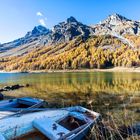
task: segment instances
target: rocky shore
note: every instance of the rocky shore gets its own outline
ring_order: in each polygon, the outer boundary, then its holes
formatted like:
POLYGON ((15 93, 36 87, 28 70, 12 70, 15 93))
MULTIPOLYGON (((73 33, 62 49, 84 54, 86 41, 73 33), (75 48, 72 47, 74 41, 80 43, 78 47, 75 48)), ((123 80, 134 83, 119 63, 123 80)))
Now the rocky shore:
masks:
POLYGON ((12 71, 0 71, 0 73, 52 73, 63 72, 61 73, 70 72, 135 72, 140 73, 140 67, 133 67, 129 68, 123 67, 113 67, 115 68, 100 69, 70 69, 56 70, 36 70, 32 71, 32 70, 24 72, 22 71, 16 71, 18 70, 12 71))
POLYGON ((0 100, 3 100, 4 98, 4 94, 3 96, 2 92, 7 91, 15 90, 25 87, 29 87, 29 84, 23 85, 15 84, 17 85, 6 86, 0 89, 0 100))

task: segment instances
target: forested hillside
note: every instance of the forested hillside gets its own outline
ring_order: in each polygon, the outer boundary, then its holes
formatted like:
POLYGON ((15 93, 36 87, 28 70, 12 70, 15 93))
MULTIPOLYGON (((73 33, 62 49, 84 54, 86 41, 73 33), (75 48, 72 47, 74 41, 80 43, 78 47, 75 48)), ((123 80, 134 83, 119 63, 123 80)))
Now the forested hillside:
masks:
POLYGON ((118 66, 127 67, 140 67, 140 22, 128 19, 118 14, 114 14, 109 16, 104 20, 98 24, 92 25, 93 26, 86 25, 78 21, 73 17, 71 17, 64 21, 59 23, 52 28, 54 29, 48 29, 42 26, 38 26, 34 27, 32 31, 28 32, 24 37, 20 38, 5 44, 0 44, 0 70, 5 71, 14 71, 12 70, 21 71, 49 70, 76 69, 92 69, 96 68, 100 69, 114 67, 118 66))
MULTIPOLYGON (((23 71, 38 70, 51 70, 72 69, 80 69, 89 68, 87 69, 100 68, 98 69, 112 67, 121 66, 125 67, 140 66, 140 50, 136 44, 136 48, 131 48, 126 44, 122 43, 119 39, 109 35, 103 35, 101 36, 93 36, 88 39, 83 38, 85 37, 80 36, 73 40, 69 42, 65 43, 61 43, 57 45, 51 46, 41 47, 27 54, 28 55, 10 57, 2 58, 0 60, 0 70, 12 71, 13 70, 23 71)), ((130 38, 133 40, 133 37, 130 38)))

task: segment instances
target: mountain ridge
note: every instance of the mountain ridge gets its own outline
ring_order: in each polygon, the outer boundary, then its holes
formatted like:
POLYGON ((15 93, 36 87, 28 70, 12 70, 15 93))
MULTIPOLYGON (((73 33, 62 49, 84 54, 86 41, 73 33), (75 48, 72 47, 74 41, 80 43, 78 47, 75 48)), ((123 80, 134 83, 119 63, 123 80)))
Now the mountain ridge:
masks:
POLYGON ((119 35, 129 34, 134 35, 140 35, 140 22, 138 21, 131 20, 125 17, 115 13, 115 14, 109 16, 104 20, 98 24, 97 24, 93 26, 92 27, 96 30, 95 34, 102 34, 104 31, 104 35, 105 34, 117 33, 119 35))
POLYGON ((83 36, 85 38, 89 38, 90 36, 97 35, 106 35, 108 34, 116 37, 125 42, 130 46, 133 46, 123 37, 125 34, 136 35, 140 35, 140 22, 131 20, 124 17, 116 13, 109 16, 104 20, 98 24, 91 26, 86 25, 78 21, 73 17, 69 17, 66 21, 58 23, 58 24, 54 26, 52 30, 48 29, 47 28, 40 25, 39 26, 35 26, 32 31, 29 32, 23 37, 10 42, 6 43, 0 45, 0 57, 13 56, 23 55, 28 53, 33 50, 31 49, 37 48, 48 45, 56 44, 66 42, 68 42, 79 36, 83 36))

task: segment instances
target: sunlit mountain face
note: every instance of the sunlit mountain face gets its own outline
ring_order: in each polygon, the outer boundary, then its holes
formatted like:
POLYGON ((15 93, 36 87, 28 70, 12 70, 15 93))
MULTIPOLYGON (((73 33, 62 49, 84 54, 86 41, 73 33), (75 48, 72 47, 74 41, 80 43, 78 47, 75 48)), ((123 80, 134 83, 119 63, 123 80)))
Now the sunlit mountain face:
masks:
POLYGON ((108 35, 108 34, 119 38, 123 40, 123 41, 127 41, 123 38, 121 37, 128 34, 131 35, 140 35, 140 22, 138 21, 134 21, 126 18, 118 14, 114 14, 109 16, 104 20, 98 24, 90 26, 83 24, 82 23, 78 21, 73 17, 68 18, 67 20, 58 24, 54 26, 52 30, 45 27, 41 25, 34 27, 32 31, 27 32, 27 34, 23 37, 19 39, 3 44, 0 45, 0 52, 1 52, 0 56, 10 56, 23 55, 27 53, 28 51, 32 51, 34 48, 38 48, 45 45, 56 44, 70 41, 79 36, 82 36, 87 39, 88 38, 94 35, 108 35), (17 48, 17 52, 13 50, 17 48), (22 49, 19 48, 21 47, 22 49))
POLYGON ((90 69, 95 68, 104 68, 120 66, 127 67, 138 67, 140 64, 140 22, 131 20, 124 17, 118 14, 114 14, 109 16, 104 20, 98 24, 91 26, 86 25, 78 21, 73 17, 68 18, 67 20, 58 24, 54 26, 52 30, 46 28, 40 25, 35 27, 22 38, 15 40, 11 42, 0 45, 0 70, 13 71, 13 70, 22 71, 39 70, 60 69, 58 70, 67 69, 79 69, 86 68, 90 69))

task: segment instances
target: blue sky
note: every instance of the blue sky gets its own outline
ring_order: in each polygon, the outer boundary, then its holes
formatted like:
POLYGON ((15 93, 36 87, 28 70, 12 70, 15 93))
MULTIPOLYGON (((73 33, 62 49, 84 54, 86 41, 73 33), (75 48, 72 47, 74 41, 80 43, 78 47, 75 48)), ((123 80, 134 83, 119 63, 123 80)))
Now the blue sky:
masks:
POLYGON ((78 20, 84 23, 89 25, 97 23, 104 19, 109 15, 114 13, 118 13, 127 17, 128 18, 135 20, 140 20, 140 0, 0 0, 0 42, 2 43, 14 40, 15 39, 23 36, 35 26, 41 24, 45 25, 47 28, 51 28, 56 24, 59 22, 66 20, 68 17, 73 16, 78 20))

